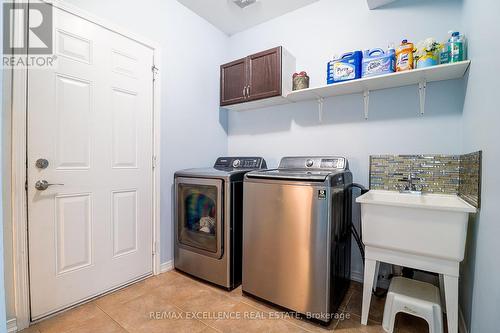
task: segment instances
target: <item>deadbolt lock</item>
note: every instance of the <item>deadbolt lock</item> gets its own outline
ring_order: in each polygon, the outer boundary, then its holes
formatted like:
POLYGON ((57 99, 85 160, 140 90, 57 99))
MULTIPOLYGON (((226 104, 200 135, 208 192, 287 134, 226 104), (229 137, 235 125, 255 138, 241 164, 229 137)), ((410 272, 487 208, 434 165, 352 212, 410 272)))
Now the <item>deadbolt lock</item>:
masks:
POLYGON ((36 167, 40 169, 46 169, 49 165, 49 163, 47 159, 46 159, 41 158, 36 161, 36 167))

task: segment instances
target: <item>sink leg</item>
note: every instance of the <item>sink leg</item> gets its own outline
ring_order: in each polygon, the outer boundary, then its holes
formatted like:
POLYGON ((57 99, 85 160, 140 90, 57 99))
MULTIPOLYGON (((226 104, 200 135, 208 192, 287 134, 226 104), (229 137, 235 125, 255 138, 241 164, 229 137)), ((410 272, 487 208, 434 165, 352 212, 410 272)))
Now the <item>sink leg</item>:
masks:
POLYGON ((373 291, 376 291, 377 286, 378 282, 379 271, 380 267, 380 261, 377 261, 376 264, 375 272, 374 276, 373 291))
POLYGON ((361 325, 367 325, 370 305, 371 299, 372 290, 375 277, 375 273, 377 264, 376 260, 369 259, 365 259, 364 277, 363 286, 363 295, 362 306, 361 325))
POLYGON ((445 313, 446 313, 446 308, 445 291, 444 280, 444 276, 443 274, 439 274, 439 286, 440 296, 442 308, 442 312, 445 313))
POLYGON ((446 302, 446 307, 448 330, 449 333, 458 333, 458 276, 444 275, 445 296, 446 302))

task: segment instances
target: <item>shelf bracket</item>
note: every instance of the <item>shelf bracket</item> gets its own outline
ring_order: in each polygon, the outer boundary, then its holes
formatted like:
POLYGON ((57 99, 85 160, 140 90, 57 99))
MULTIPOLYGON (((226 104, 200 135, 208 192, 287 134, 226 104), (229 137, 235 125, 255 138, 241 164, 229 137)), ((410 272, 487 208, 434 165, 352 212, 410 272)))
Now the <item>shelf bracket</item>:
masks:
POLYGON ((424 115, 425 111, 426 93, 426 87, 427 83, 425 79, 424 79, 419 82, 419 88, 420 106, 420 114, 423 115, 424 115))
POLYGON ((364 90, 363 94, 364 106, 364 115, 366 121, 368 119, 369 111, 369 97, 370 93, 369 90, 364 90))
POLYGON ((318 110, 319 122, 323 122, 323 111, 324 99, 323 97, 319 97, 317 101, 318 103, 318 110))

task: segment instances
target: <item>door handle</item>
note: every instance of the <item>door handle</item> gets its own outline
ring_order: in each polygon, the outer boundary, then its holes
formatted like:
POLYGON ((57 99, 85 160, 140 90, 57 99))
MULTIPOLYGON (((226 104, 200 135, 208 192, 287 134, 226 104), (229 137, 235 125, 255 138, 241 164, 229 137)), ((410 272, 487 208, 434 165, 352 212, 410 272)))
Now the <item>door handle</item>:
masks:
POLYGON ((37 181, 35 184, 35 188, 40 191, 44 191, 50 187, 51 186, 61 185, 61 186, 65 184, 53 184, 49 183, 45 180, 40 180, 42 181, 37 181))
POLYGON ((250 96, 250 85, 248 85, 247 88, 247 92, 246 93, 248 99, 250 96))
POLYGON ((247 98, 247 87, 246 85, 243 89, 243 94, 244 98, 247 98))

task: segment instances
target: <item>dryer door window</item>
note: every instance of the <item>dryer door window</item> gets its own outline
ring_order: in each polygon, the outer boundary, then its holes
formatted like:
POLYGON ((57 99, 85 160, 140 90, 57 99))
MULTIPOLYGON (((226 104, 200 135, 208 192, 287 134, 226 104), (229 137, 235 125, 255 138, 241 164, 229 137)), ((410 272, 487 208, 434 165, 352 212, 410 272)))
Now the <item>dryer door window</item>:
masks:
POLYGON ((222 234, 222 181, 216 179, 212 180, 206 179, 186 179, 184 180, 178 180, 177 189, 177 209, 178 214, 177 223, 177 235, 179 245, 197 252, 219 258, 222 254, 221 238, 222 234))

